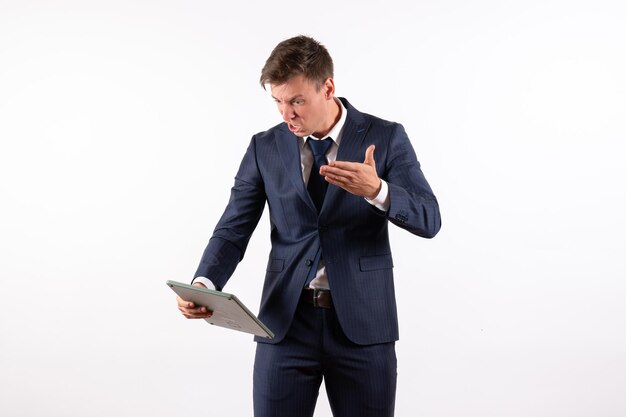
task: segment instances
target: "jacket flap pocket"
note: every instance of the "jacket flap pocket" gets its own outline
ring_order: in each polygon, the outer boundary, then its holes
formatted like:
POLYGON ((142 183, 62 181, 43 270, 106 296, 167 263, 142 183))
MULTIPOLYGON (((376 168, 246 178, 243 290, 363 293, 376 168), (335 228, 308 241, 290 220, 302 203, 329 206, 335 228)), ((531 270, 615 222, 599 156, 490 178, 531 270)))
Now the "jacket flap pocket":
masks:
POLYGON ((365 257, 361 257, 359 261, 360 263, 360 271, 366 271, 384 269, 388 269, 393 268, 393 262, 391 254, 385 255, 371 256, 365 257))

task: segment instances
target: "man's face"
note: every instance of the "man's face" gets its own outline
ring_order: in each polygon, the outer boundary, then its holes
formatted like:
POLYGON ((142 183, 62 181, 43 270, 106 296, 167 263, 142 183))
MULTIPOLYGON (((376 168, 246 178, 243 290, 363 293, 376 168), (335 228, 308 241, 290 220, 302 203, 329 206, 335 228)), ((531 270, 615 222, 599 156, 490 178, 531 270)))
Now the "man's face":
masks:
POLYGON ((313 81, 307 79, 302 75, 289 79, 286 83, 278 85, 270 84, 271 94, 277 104, 278 109, 291 132, 300 137, 310 136, 323 137, 328 132, 334 123, 333 103, 334 84, 331 78, 327 79, 323 85, 318 89, 313 81))

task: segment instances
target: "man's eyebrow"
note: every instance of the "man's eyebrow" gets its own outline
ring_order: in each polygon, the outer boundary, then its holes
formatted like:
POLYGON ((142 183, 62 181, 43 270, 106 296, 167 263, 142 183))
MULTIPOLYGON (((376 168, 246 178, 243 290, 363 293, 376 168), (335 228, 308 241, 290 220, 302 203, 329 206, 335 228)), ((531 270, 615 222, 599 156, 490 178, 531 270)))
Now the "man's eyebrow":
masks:
MULTIPOLYGON (((299 95, 294 96, 286 101, 290 102, 293 101, 299 98, 301 98, 304 96, 301 94, 297 94, 299 95)), ((281 101, 280 100, 272 95, 272 98, 277 101, 281 101)))

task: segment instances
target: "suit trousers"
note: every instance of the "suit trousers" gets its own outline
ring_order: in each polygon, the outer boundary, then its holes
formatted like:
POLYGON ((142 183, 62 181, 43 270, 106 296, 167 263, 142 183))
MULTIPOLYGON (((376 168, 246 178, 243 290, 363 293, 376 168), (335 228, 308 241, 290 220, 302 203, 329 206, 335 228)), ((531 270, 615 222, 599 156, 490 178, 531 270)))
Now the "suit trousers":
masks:
POLYGON ((322 378, 324 380, 331 409, 335 417, 392 417, 394 413, 397 372, 397 363, 394 342, 370 345, 358 345, 348 340, 341 328, 334 309, 317 308, 301 300, 290 328, 285 338, 277 344, 258 343, 255 358, 253 387, 254 417, 309 417, 313 416, 322 378))

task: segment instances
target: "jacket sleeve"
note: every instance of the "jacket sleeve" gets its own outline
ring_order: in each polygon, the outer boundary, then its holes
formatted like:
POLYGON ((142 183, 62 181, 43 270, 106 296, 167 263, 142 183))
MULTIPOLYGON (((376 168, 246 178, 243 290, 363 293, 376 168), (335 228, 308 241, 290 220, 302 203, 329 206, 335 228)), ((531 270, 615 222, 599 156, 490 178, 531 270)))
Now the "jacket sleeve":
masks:
POLYGON ((416 235, 427 238, 433 238, 441 228, 441 219, 437 200, 423 174, 413 148, 403 126, 396 123, 390 140, 385 162, 383 178, 388 184, 389 189, 390 205, 389 209, 385 214, 390 221, 400 227, 416 235))
POLYGON ((251 236, 259 221, 265 206, 266 195, 256 159, 255 138, 253 137, 241 163, 232 188, 229 202, 210 239, 194 277, 203 276, 211 280, 219 291, 223 288, 238 264, 243 258, 251 236))

